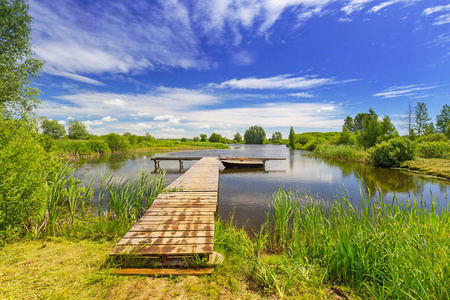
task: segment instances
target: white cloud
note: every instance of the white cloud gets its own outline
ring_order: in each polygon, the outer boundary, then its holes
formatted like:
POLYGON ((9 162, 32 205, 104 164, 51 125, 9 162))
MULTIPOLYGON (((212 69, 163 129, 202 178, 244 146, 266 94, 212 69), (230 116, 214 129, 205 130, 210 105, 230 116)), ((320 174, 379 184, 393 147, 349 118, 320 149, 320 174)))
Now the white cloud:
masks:
POLYGON ((158 116, 153 119, 155 120, 166 120, 176 118, 172 115, 161 115, 163 116, 158 116))
POLYGON ((341 9, 348 15, 349 15, 355 12, 359 11, 364 8, 365 4, 366 4, 373 1, 374 0, 353 0, 349 2, 341 9))
POLYGON ((373 96, 377 96, 385 98, 406 97, 422 97, 426 95, 423 95, 417 93, 420 91, 429 90, 437 87, 433 86, 429 87, 426 86, 420 85, 410 85, 408 86, 394 86, 386 89, 386 90, 379 93, 373 94, 373 96))
POLYGON ((180 128, 166 127, 168 128, 164 128, 159 131, 166 132, 184 133, 185 131, 185 129, 184 128, 180 128))
POLYGON ((446 5, 438 6, 428 8, 423 11, 423 14, 428 15, 430 15, 437 12, 448 11, 450 11, 450 4, 446 5))
POLYGON ((168 123, 171 124, 178 124, 181 122, 177 119, 173 118, 174 119, 169 119, 168 123))
POLYGON ((250 78, 236 79, 229 80, 215 86, 222 88, 247 89, 306 89, 313 88, 324 85, 335 83, 334 79, 328 78, 319 78, 316 76, 294 77, 289 74, 266 78, 256 78, 252 77, 250 78))
POLYGON ((82 121, 82 123, 83 123, 87 126, 93 126, 102 125, 103 123, 102 121, 96 120, 91 121, 89 120, 85 120, 87 121, 82 121))
POLYGON ((253 54, 253 53, 244 50, 238 52, 232 53, 231 58, 233 63, 240 66, 245 66, 253 64, 255 62, 255 58, 253 54))
POLYGON ((288 94, 289 96, 303 98, 310 98, 315 97, 315 96, 309 93, 304 92, 301 92, 297 93, 292 93, 288 94))
POLYGON ((65 120, 61 120, 57 122, 60 124, 63 125, 67 124, 66 123, 66 121, 65 120))
POLYGON ((405 5, 409 5, 423 0, 390 0, 392 1, 387 1, 383 2, 378 5, 373 6, 369 11, 375 13, 381 10, 386 7, 390 6, 397 3, 404 3, 405 5))
POLYGON ((109 106, 114 106, 121 107, 126 105, 127 103, 124 101, 120 99, 115 99, 111 100, 104 100, 103 103, 109 106))
POLYGON ((117 118, 113 118, 109 116, 105 116, 107 117, 103 117, 101 120, 101 121, 106 122, 113 122, 118 120, 117 118))
POLYGON ((432 24, 435 25, 442 25, 450 23, 450 14, 445 14, 447 15, 443 15, 436 18, 434 23, 432 24))

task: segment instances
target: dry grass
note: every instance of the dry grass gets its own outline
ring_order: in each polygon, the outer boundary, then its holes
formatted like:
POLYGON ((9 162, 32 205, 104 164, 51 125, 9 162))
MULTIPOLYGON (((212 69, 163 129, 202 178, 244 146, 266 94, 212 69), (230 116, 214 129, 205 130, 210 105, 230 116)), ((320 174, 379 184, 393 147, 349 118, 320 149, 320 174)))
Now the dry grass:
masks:
POLYGON ((220 269, 210 276, 146 277, 138 277, 134 276, 124 277, 110 275, 107 268, 102 267, 115 243, 113 242, 101 243, 90 241, 81 241, 73 242, 63 238, 53 238, 48 240, 22 241, 8 245, 0 250, 0 298, 13 299, 99 299, 103 298, 116 299, 258 299, 262 298, 257 292, 250 289, 244 278, 239 278, 227 275, 226 266, 220 269))

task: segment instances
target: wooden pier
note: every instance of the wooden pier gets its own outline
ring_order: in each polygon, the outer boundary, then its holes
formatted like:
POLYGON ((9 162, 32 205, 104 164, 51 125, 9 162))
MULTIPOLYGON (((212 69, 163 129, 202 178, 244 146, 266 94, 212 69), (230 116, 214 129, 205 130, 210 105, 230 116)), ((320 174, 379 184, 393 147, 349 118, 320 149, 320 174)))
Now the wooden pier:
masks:
MULTIPOLYGON (((219 170, 220 161, 215 157, 206 157, 201 159, 187 171, 168 186, 154 201, 152 205, 144 215, 119 242, 109 256, 120 257, 132 254, 133 257, 152 258, 156 261, 151 265, 166 266, 182 266, 186 257, 206 257, 212 264, 215 259, 222 256, 213 252, 214 240, 214 216, 218 206, 219 170)), ((116 274, 127 275, 151 275, 187 274, 208 274, 212 273, 212 268, 200 269, 173 269, 124 268, 116 270, 116 274)))
POLYGON ((174 161, 178 160, 180 165, 180 171, 183 171, 184 169, 183 162, 186 161, 199 160, 203 158, 201 157, 174 157, 167 156, 163 157, 155 157, 150 159, 153 160, 155 164, 155 172, 159 172, 161 170, 160 166, 160 162, 164 160, 174 161))

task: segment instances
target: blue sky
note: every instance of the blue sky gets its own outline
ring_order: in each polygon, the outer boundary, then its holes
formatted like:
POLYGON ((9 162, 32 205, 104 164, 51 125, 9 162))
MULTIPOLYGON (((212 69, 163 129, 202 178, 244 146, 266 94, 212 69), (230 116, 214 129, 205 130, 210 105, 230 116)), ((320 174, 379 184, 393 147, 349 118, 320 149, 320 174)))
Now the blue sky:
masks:
POLYGON ((77 0, 30 0, 30 12, 34 18, 32 42, 37 56, 47 61, 37 86, 42 90, 43 107, 40 113, 63 124, 74 118, 84 122, 90 133, 101 134, 112 132, 150 133, 158 138, 190 137, 216 132, 230 138, 237 132, 244 133, 249 126, 261 125, 269 137, 274 131, 281 131, 285 137, 292 125, 296 132, 315 131, 340 131, 344 117, 373 109, 381 116, 389 114, 401 133, 401 118, 410 103, 425 102, 433 120, 450 98, 450 3, 446 0, 345 0, 205 0, 199 1, 165 0, 161 1, 77 0))

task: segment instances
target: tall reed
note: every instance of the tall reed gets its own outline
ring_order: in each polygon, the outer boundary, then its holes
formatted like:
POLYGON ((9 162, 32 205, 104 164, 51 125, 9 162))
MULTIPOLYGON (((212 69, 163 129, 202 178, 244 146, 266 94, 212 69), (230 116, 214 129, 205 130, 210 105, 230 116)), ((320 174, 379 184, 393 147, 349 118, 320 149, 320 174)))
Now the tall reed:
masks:
POLYGON ((332 204, 326 205, 308 195, 302 198, 290 191, 281 188, 275 193, 266 227, 270 246, 269 250, 280 251, 290 257, 305 262, 313 262, 324 270, 324 278, 331 283, 348 285, 366 296, 378 299, 450 299, 450 293, 450 214, 447 208, 439 207, 433 194, 427 208, 427 201, 413 197, 402 203, 395 197, 390 201, 386 201, 380 193, 371 197, 370 192, 361 188, 362 201, 358 206, 344 193, 335 199, 332 204))

